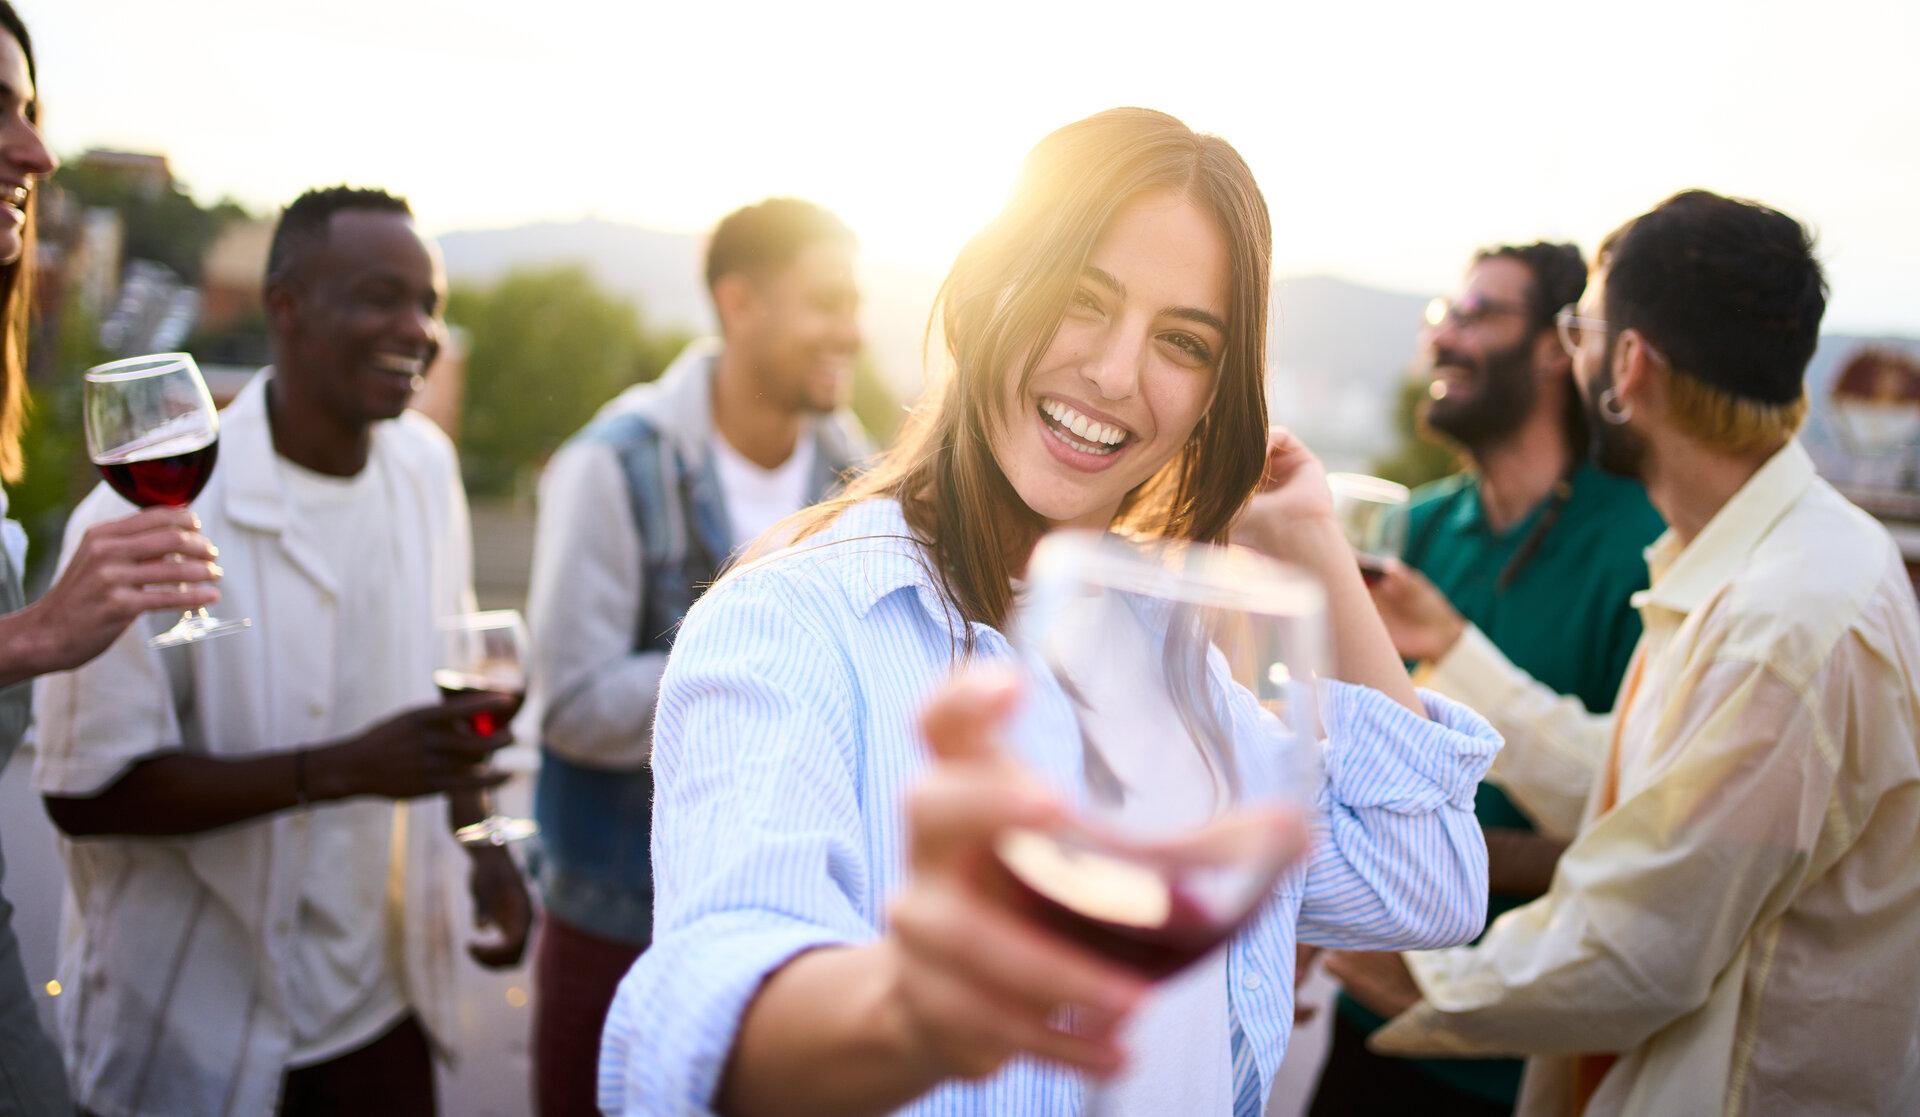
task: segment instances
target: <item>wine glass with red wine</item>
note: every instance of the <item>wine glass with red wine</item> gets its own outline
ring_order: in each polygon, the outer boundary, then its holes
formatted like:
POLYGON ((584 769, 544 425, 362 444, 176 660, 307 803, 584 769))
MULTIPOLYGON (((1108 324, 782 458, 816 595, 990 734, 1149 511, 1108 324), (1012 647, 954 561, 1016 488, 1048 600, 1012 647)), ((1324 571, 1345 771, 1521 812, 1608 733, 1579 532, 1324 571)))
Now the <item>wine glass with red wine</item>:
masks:
MULTIPOLYGON (((127 500, 142 507, 190 505, 210 479, 218 453, 218 414, 195 362, 189 354, 175 353, 129 358, 88 369, 83 380, 84 425, 89 454, 109 486, 127 500)), ((184 613, 178 623, 148 641, 152 647, 167 648, 232 633, 250 627, 250 620, 219 620, 202 608, 184 613)))
MULTIPOLYGON (((1165 1036, 1190 1036, 1196 1017, 1218 1022, 1227 996, 1223 945, 1269 901, 1304 849, 1323 768, 1315 684, 1325 655, 1324 590, 1310 575, 1241 548, 1129 540, 1108 533, 1064 532, 1045 537, 1032 555, 1009 633, 1026 678, 1025 697, 1009 728, 1016 752, 1072 806, 1070 822, 1047 830, 1011 829, 996 842, 997 864, 1012 906, 1047 929, 1161 984, 1127 1037, 1132 1065, 1119 1079, 1090 1088, 1088 1113, 1162 1112, 1182 1076, 1198 1072, 1165 1036)), ((1230 1071, 1228 1030, 1194 1041, 1230 1071)))
POLYGON ((1385 574, 1385 560, 1400 558, 1405 548, 1410 491, 1404 486, 1389 480, 1356 473, 1330 473, 1327 478, 1332 497, 1335 515, 1356 555, 1364 579, 1371 585, 1385 574))
MULTIPOLYGON (((525 696, 529 639, 524 621, 516 610, 493 610, 446 618, 439 622, 439 650, 432 679, 446 702, 473 694, 487 694, 512 699, 512 708, 503 717, 492 710, 474 712, 468 722, 480 736, 490 736, 516 713, 525 696)), ((479 822, 458 828, 453 836, 464 845, 500 845, 529 838, 539 831, 534 820, 494 814, 479 822)))

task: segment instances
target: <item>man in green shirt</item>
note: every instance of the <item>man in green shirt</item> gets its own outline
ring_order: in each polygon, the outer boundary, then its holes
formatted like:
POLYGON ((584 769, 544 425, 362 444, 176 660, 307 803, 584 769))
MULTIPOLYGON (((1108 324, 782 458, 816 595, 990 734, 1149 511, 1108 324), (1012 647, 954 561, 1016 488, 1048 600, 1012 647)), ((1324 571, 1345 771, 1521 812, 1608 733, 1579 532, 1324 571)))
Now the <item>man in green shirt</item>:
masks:
MULTIPOLYGON (((1433 302, 1421 347, 1433 381, 1424 426, 1461 451, 1472 468, 1419 490, 1410 511, 1405 560, 1375 586, 1383 616, 1409 660, 1422 660, 1437 650, 1410 645, 1395 609, 1432 582, 1466 624, 1477 626, 1506 656, 1552 689, 1577 697, 1594 713, 1610 709, 1641 625, 1628 599, 1648 582, 1642 552, 1663 527, 1639 484, 1603 473, 1588 461, 1585 427, 1568 357, 1553 328, 1557 308, 1577 301, 1585 287, 1586 265, 1574 245, 1538 243, 1485 249, 1475 255, 1458 298, 1433 302)), ((1311 1111, 1316 1116, 1402 1113, 1484 1115, 1511 1113, 1523 1065, 1517 1060, 1397 1060, 1367 1052, 1365 1038, 1385 1021, 1344 992, 1336 1008, 1331 1052, 1311 1111)), ((1490 919, 1545 892, 1562 845, 1545 836, 1496 787, 1482 784, 1475 806, 1489 845, 1490 919)), ((1328 958, 1329 969, 1352 989, 1408 978, 1398 956, 1344 953, 1328 958)))

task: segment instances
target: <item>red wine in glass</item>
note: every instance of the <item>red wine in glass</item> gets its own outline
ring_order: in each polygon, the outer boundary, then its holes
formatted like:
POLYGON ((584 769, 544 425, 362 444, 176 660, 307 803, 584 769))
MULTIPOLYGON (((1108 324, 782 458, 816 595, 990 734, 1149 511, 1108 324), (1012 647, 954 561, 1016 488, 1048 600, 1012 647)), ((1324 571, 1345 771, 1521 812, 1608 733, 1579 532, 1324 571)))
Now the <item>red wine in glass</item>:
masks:
POLYGON ((218 441, 213 439, 200 446, 174 453, 142 457, 136 460, 110 460, 97 463, 97 467, 110 487, 131 503, 144 507, 162 506, 181 507, 188 505, 197 497, 211 477, 217 458, 218 441))
POLYGON ((516 671, 510 679, 506 673, 468 672, 443 667, 433 672, 434 681, 445 702, 471 695, 487 695, 510 699, 513 707, 504 713, 492 710, 477 711, 469 716, 469 724, 477 734, 484 737, 491 736, 512 719, 524 700, 525 688, 516 671))
POLYGON ((1249 813, 1226 819, 1176 841, 1132 848, 1086 834, 1012 830, 1000 838, 995 851, 1014 907, 1051 932, 1156 982, 1171 976, 1212 952, 1259 910, 1287 862, 1289 822, 1282 816, 1249 813))

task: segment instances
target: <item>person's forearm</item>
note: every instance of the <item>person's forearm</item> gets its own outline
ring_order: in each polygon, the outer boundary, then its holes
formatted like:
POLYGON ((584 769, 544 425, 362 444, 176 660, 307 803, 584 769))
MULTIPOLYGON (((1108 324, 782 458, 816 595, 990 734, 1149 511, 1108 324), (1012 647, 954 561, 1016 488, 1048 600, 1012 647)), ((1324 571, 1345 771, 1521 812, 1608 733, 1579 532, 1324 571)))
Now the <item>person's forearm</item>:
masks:
POLYGON ((769 977, 745 1013, 715 1101, 717 1111, 730 1117, 805 1117, 813 1114, 851 1117, 895 1111, 939 1084, 943 1076, 913 1044, 910 1028, 893 999, 890 948, 883 942, 857 947, 822 948, 799 956, 769 977))
POLYGON ((117 836, 173 836, 195 834, 251 820, 312 802, 342 798, 355 793, 333 764, 330 748, 318 746, 244 758, 231 759, 174 753, 138 762, 102 793, 89 797, 45 796, 46 807, 52 820, 70 837, 117 836))
POLYGON ((477 789, 469 791, 454 791, 448 793, 449 822, 452 828, 457 829, 480 822, 493 813, 488 791, 477 789))
POLYGON ((0 687, 10 686, 60 668, 45 628, 38 624, 34 607, 30 607, 0 616, 0 687))
POLYGON ((1567 843, 1539 833, 1504 827, 1482 827, 1488 853, 1490 890, 1496 894, 1531 897, 1542 895, 1549 889, 1556 864, 1567 843))

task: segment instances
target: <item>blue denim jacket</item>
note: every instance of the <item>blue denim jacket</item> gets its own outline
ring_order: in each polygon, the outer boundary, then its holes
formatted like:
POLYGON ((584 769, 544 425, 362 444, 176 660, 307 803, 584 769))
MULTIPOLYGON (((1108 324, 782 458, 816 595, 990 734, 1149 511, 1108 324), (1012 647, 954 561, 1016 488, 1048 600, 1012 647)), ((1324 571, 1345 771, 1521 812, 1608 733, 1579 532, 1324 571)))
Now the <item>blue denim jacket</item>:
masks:
MULTIPOLYGON (((740 540, 732 539, 722 490, 712 458, 711 381, 717 348, 697 342, 656 382, 631 389, 574 437, 610 447, 620 463, 634 526, 641 542, 640 603, 630 647, 636 653, 669 651, 681 618, 711 583, 740 540)), ((649 842, 653 779, 650 765, 624 769, 590 766, 543 747, 534 811, 542 829, 535 865, 546 909, 568 924, 612 940, 644 946, 651 936, 652 894, 649 842)), ((814 425, 815 469, 807 490, 810 502, 828 495, 867 447, 848 418, 837 416, 814 425)))

